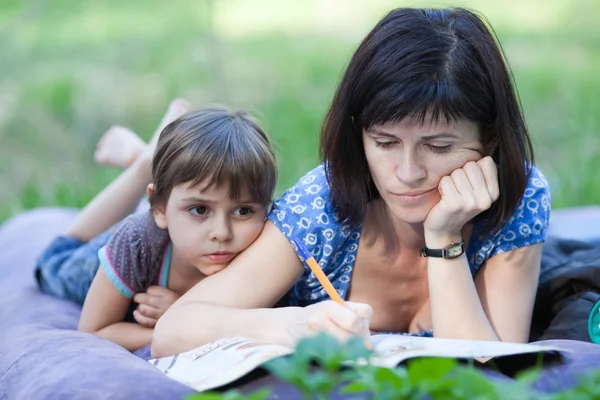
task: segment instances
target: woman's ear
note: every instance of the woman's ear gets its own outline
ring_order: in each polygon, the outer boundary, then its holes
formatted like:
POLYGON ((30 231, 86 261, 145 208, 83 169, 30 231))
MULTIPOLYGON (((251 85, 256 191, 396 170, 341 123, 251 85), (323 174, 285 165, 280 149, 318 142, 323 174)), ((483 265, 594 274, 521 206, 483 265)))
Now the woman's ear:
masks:
MULTIPOLYGON (((167 224, 164 204, 161 203, 153 206, 151 212, 157 226, 162 229, 167 229, 167 224)), ((147 187, 147 192, 148 198, 151 198, 154 190, 154 186, 151 182, 147 187)))

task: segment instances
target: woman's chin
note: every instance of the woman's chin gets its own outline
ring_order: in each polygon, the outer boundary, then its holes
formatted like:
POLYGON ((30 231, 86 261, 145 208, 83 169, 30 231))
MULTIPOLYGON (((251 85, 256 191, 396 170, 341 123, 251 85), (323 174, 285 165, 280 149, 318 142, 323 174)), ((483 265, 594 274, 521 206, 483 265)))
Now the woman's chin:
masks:
POLYGON ((391 213, 394 217, 400 221, 411 224, 422 224, 426 219, 433 206, 424 206, 416 208, 395 207, 390 209, 391 213))

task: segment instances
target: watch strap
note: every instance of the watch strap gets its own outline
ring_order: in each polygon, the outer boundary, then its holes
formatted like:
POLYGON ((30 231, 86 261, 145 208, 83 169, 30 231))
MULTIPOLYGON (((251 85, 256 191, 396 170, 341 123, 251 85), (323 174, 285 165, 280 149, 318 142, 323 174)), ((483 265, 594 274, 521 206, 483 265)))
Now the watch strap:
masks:
POLYGON ((445 248, 437 249, 431 249, 426 246, 423 246, 420 251, 420 257, 430 257, 447 259, 451 259, 456 258, 464 254, 465 243, 462 241, 460 242, 453 242, 445 248))

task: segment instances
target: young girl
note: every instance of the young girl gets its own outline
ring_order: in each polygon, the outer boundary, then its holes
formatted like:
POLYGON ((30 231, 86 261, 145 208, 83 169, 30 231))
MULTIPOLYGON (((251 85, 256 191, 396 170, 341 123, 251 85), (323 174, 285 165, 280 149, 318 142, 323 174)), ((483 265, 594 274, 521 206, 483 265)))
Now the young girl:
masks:
MULTIPOLYGON (((240 252, 250 245, 261 232, 276 182, 276 167, 273 152, 267 136, 246 114, 213 107, 187 113, 168 125, 160 135, 152 161, 151 179, 145 180, 151 211, 132 214, 109 231, 89 240, 115 222, 115 213, 111 208, 122 208, 117 203, 139 189, 149 169, 147 158, 151 148, 142 152, 120 177, 86 207, 65 237, 58 238, 40 259, 36 275, 43 291, 80 302, 85 298, 78 330, 94 333, 111 340, 130 350, 135 350, 150 343, 155 322, 175 300, 202 279, 220 271, 240 252), (128 313, 133 303, 138 304, 132 315, 137 323, 132 323, 128 313), (90 286, 88 276, 94 276, 90 286)), ((98 161, 110 162, 110 157, 100 151, 95 155, 98 161)), ((118 161, 127 164, 126 157, 117 156, 118 161)))

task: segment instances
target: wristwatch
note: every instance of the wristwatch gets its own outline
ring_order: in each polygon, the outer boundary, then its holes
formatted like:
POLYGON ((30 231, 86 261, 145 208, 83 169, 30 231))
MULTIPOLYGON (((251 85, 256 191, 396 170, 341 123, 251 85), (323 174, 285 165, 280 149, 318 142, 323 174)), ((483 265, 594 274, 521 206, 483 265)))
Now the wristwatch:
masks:
POLYGON ((461 256, 464 252, 465 243, 462 241, 455 243, 454 242, 444 248, 440 249, 431 249, 425 246, 422 247, 420 251, 420 257, 431 257, 449 259, 453 259, 461 256))

